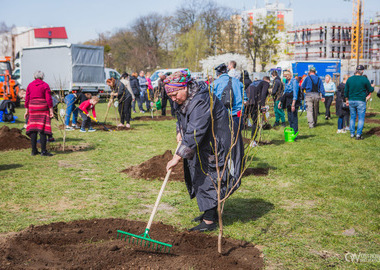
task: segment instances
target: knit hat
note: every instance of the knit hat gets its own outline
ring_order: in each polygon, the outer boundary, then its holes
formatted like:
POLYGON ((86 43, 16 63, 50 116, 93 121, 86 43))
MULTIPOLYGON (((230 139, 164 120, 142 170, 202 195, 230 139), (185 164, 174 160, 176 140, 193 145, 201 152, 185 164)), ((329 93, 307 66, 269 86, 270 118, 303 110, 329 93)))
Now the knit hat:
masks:
POLYGON ((314 72, 316 72, 316 68, 313 66, 309 68, 309 71, 314 72))
POLYGON ((188 69, 184 69, 176 72, 167 77, 164 81, 165 87, 166 92, 169 93, 181 90, 186 87, 188 83, 191 79, 191 75, 189 70, 188 69))

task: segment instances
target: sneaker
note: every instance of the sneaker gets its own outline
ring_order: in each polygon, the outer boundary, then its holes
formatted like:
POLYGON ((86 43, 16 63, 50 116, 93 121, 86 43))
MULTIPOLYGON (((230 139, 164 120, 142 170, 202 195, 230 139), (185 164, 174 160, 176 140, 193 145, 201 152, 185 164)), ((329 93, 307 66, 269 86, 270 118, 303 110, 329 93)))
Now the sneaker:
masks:
POLYGON ((252 142, 251 140, 250 147, 253 147, 251 148, 256 147, 258 146, 257 142, 253 140, 252 142))
POLYGON ((133 113, 137 113, 134 109, 133 112, 133 113))
POLYGON ((143 110, 141 111, 139 112, 143 114, 146 112, 143 110))
POLYGON ((117 127, 124 127, 124 125, 120 123, 120 124, 117 125, 117 127))
POLYGON ((95 132, 97 130, 91 127, 88 129, 88 132, 95 132))
POLYGON ((53 137, 51 137, 47 139, 47 142, 55 142, 55 138, 53 137))
POLYGON ((357 135, 356 138, 356 140, 363 140, 363 137, 361 135, 357 135))
POLYGON ((72 131, 75 129, 73 127, 67 126, 66 126, 65 130, 68 131, 72 131))
POLYGON ((215 222, 211 224, 206 224, 203 220, 200 224, 188 230, 189 231, 198 231, 203 232, 212 231, 216 229, 217 228, 217 224, 215 222))
POLYGON ((337 131, 337 135, 338 134, 342 133, 343 130, 342 129, 338 129, 337 131))
POLYGON ((81 128, 80 131, 81 132, 88 132, 86 130, 81 128))
POLYGON ((347 131, 350 131, 350 128, 348 127, 343 128, 347 131))
POLYGON ((344 129, 343 130, 342 128, 341 133, 345 133, 344 134, 348 132, 344 129))
POLYGON ((353 138, 355 137, 355 134, 351 134, 350 137, 353 138))
POLYGON ((286 123, 282 122, 284 123, 281 123, 282 128, 283 127, 286 127, 286 123))
POLYGON ((80 125, 76 124, 74 125, 73 123, 72 128, 75 129, 79 129, 82 127, 80 125))
POLYGON ((130 124, 127 123, 125 126, 126 128, 130 128, 130 124))
POLYGON ((279 126, 281 124, 279 122, 275 122, 273 125, 273 127, 279 126))

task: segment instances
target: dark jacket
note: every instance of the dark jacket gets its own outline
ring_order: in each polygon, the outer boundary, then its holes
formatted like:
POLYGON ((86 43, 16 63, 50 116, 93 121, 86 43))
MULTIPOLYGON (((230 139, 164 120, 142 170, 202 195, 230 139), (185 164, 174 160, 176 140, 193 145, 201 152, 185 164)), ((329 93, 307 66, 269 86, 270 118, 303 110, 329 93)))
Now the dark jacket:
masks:
POLYGON ((349 108, 345 106, 344 107, 345 101, 344 91, 345 87, 345 83, 340 83, 337 88, 336 97, 336 115, 339 117, 350 114, 349 113, 349 108))
POLYGON ((274 80, 274 85, 272 91, 272 95, 273 99, 275 102, 279 100, 283 94, 284 88, 284 86, 279 76, 277 76, 274 80))
POLYGON ((133 76, 131 76, 130 79, 130 84, 133 92, 135 96, 140 96, 140 92, 141 90, 139 84, 139 82, 137 78, 133 76))
MULTIPOLYGON (((241 173, 241 169, 244 155, 244 149, 241 134, 235 131, 234 135, 238 133, 237 142, 230 155, 228 155, 231 144, 231 132, 229 126, 229 117, 228 112, 224 106, 214 94, 213 99, 214 103, 212 111, 214 122, 214 128, 217 144, 217 148, 215 146, 212 134, 212 126, 210 108, 210 95, 208 89, 207 84, 203 82, 199 82, 195 88, 190 93, 185 103, 177 107, 177 131, 181 133, 183 142, 176 153, 184 159, 184 168, 185 180, 188 191, 191 198, 196 197, 200 211, 205 211, 217 206, 217 192, 211 180, 216 184, 217 179, 216 160, 213 149, 218 149, 218 165, 222 170, 225 163, 230 164, 226 169, 222 179, 221 196, 224 197, 226 192, 230 191, 239 178, 241 173), (227 188, 227 181, 229 177, 228 186, 227 188)), ((239 182, 234 190, 240 186, 239 182)), ((236 124, 233 128, 237 129, 236 124)))
POLYGON ((249 78, 249 74, 247 70, 244 70, 244 71, 240 79, 240 80, 244 85, 244 89, 246 90, 252 82, 253 81, 249 78))
POLYGON ((111 88, 113 92, 116 92, 117 94, 118 100, 120 103, 125 102, 128 98, 132 98, 131 94, 129 92, 126 88, 124 84, 119 80, 115 80, 115 84, 114 87, 111 88))
POLYGON ((265 102, 268 95, 269 83, 263 80, 259 80, 261 81, 256 81, 251 84, 247 89, 246 92, 248 99, 248 104, 251 105, 259 106, 263 107, 265 106, 265 102))

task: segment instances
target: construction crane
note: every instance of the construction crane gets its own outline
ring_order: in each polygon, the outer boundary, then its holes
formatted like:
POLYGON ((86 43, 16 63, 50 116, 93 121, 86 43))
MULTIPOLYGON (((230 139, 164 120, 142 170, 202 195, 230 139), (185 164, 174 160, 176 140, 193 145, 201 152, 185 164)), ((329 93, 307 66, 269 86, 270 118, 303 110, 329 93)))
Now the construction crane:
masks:
POLYGON ((351 59, 356 59, 357 63, 358 66, 359 64, 359 60, 363 58, 363 35, 364 31, 363 14, 363 4, 364 0, 353 0, 353 17, 352 21, 351 40, 351 59))

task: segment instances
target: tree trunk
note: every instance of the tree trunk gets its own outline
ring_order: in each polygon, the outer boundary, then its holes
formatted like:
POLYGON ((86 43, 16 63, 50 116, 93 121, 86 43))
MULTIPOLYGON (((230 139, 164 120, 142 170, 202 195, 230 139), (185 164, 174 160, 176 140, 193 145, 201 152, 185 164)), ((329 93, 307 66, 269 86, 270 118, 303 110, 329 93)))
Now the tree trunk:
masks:
POLYGON ((221 179, 218 179, 218 204, 217 208, 218 214, 219 230, 218 239, 218 253, 221 254, 222 252, 222 244, 223 230, 222 213, 221 208, 221 204, 222 204, 220 195, 221 187, 221 179))
POLYGON ((253 62, 253 72, 256 72, 256 64, 257 52, 255 49, 254 53, 253 62))

